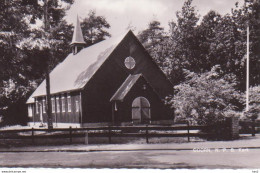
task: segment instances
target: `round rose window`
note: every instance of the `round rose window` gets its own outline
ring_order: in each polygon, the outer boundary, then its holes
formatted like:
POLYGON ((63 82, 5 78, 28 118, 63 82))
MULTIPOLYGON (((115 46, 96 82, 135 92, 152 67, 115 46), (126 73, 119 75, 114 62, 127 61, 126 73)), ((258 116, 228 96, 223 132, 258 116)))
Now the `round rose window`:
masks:
POLYGON ((124 63, 125 63, 126 68, 131 69, 133 69, 135 66, 135 62, 134 58, 133 58, 130 56, 126 58, 124 63))

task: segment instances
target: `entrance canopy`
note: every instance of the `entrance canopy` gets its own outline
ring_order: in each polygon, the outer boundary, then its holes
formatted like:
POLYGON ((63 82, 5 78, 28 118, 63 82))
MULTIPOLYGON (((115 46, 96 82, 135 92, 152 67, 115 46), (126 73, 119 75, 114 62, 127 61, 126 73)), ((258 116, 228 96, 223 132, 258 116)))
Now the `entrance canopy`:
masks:
POLYGON ((125 81, 123 83, 112 97, 110 100, 111 101, 123 101, 123 100, 127 94, 128 94, 131 89, 142 75, 140 74, 136 74, 138 75, 129 75, 125 81))

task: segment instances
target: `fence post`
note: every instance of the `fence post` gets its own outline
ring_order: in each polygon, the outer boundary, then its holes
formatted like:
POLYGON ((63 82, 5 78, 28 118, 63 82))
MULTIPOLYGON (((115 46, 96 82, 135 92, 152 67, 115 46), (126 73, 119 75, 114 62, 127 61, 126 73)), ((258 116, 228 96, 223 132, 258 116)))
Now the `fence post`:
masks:
POLYGON ((252 119, 252 136, 255 136, 255 119, 252 119))
POLYGON ((146 143, 148 144, 149 143, 148 134, 148 125, 146 125, 146 143))
POLYGON ((187 125, 188 137, 188 142, 190 142, 190 130, 189 121, 187 121, 187 125))
POLYGON ((69 132, 70 144, 72 144, 72 127, 70 125, 69 132))
POLYGON ((32 126, 32 135, 31 133, 32 140, 32 144, 34 144, 34 128, 32 126))
POLYGON ((111 128, 109 124, 108 128, 108 132, 109 142, 109 144, 113 143, 111 141, 111 128))
POLYGON ((86 131, 85 136, 85 144, 88 145, 88 131, 86 131))

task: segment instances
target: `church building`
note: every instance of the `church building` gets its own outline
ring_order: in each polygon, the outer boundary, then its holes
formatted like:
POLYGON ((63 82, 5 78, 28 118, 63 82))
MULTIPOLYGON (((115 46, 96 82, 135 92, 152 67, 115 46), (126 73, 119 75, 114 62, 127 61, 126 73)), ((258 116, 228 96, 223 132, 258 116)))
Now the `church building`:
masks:
MULTIPOLYGON (((53 69, 50 74, 50 82, 51 104, 53 127, 86 127, 92 125, 128 125, 151 124, 172 124, 174 117, 173 113, 164 103, 164 98, 173 93, 173 86, 142 45, 132 31, 120 36, 112 37, 84 49, 85 44, 80 26, 79 20, 77 19, 71 44, 72 52, 67 58, 53 69)), ((45 79, 33 93, 27 101, 28 108, 28 112, 32 125, 47 124, 46 84, 45 79)))

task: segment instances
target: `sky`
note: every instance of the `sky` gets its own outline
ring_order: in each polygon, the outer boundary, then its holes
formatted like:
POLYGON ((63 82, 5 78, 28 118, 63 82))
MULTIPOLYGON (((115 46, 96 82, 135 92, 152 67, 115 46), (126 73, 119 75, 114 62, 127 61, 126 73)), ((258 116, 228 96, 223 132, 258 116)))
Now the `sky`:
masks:
MULTIPOLYGON (((77 14, 81 20, 87 16, 90 10, 95 10, 97 15, 104 16, 111 27, 108 31, 112 36, 120 33, 127 32, 130 25, 136 34, 140 31, 146 29, 150 21, 155 20, 160 21, 162 26, 164 27, 166 31, 169 29, 168 25, 169 21, 176 21, 176 12, 181 10, 184 0, 75 0, 74 4, 73 4, 68 12, 66 18, 69 23, 75 23, 77 14)), ((193 0, 192 5, 196 7, 198 14, 202 17, 206 14, 211 10, 214 10, 223 15, 227 13, 230 13, 232 8, 235 8, 235 4, 237 1, 241 5, 243 4, 243 0, 193 0)))

